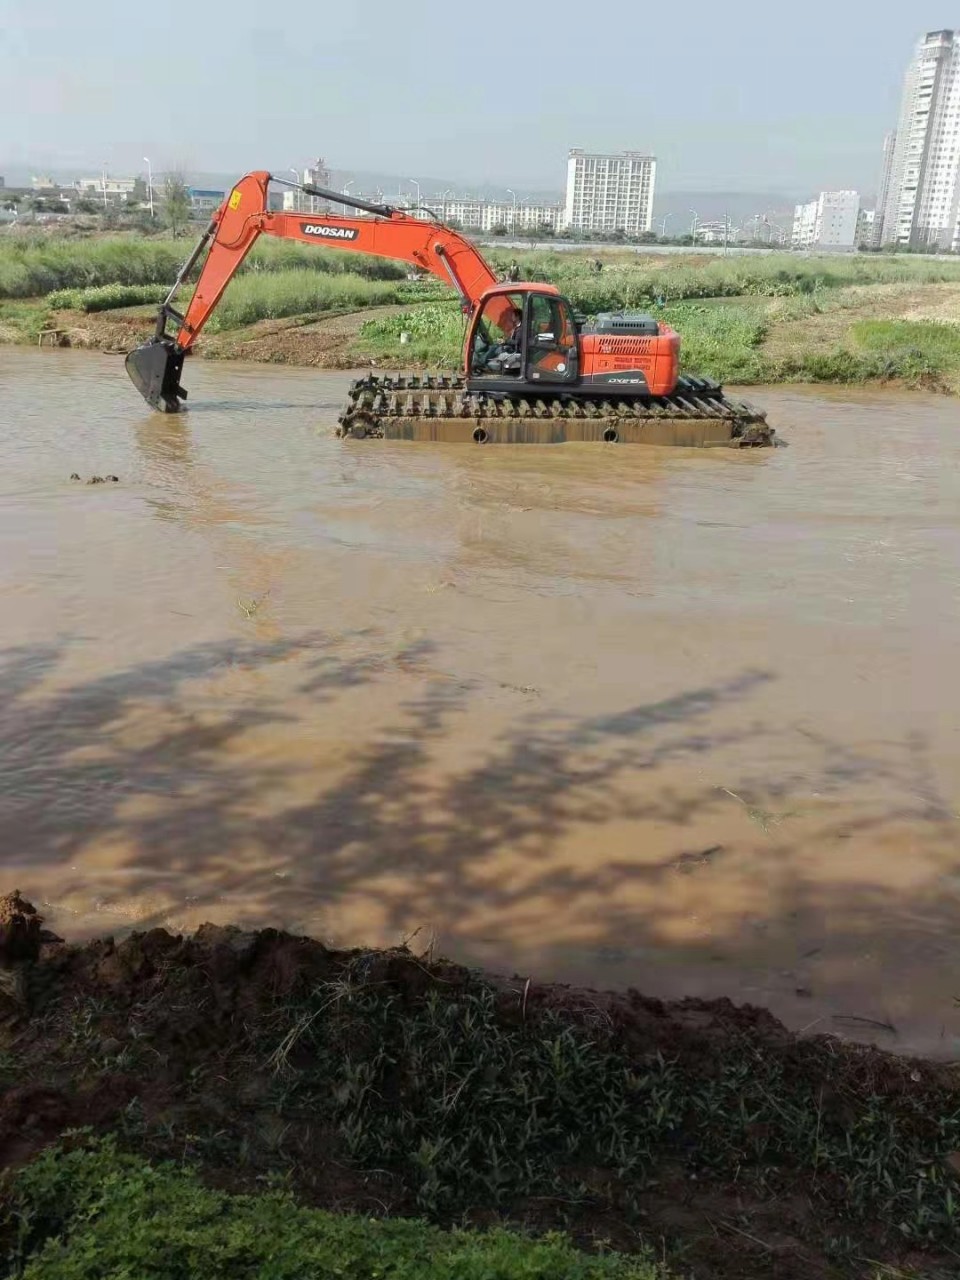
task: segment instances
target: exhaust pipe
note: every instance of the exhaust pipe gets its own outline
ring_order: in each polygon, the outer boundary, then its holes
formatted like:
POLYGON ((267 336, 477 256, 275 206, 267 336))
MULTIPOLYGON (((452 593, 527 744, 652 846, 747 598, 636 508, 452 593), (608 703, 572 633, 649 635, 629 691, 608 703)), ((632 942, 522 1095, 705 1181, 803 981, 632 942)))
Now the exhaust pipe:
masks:
POLYGON ((131 380, 146 402, 156 411, 175 414, 181 410, 181 402, 186 400, 187 392, 180 383, 185 354, 171 338, 154 338, 131 351, 126 357, 125 368, 131 380))

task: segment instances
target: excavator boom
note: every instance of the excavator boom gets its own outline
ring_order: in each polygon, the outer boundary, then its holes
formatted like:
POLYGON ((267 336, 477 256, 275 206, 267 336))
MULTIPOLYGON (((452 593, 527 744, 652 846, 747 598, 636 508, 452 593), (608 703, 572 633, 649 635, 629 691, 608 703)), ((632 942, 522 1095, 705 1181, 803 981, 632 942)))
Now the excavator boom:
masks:
POLYGON ((130 377, 152 408, 176 413, 187 396, 179 381, 185 355, 195 342, 230 282, 261 235, 405 261, 432 273, 455 288, 467 312, 498 279, 473 244, 448 227, 391 208, 308 186, 302 188, 309 194, 339 202, 374 216, 359 217, 271 211, 268 207, 269 172, 256 171, 241 179, 215 214, 160 308, 154 338, 128 355, 126 365, 130 377), (176 294, 206 250, 206 257, 189 304, 182 314, 173 307, 176 294))

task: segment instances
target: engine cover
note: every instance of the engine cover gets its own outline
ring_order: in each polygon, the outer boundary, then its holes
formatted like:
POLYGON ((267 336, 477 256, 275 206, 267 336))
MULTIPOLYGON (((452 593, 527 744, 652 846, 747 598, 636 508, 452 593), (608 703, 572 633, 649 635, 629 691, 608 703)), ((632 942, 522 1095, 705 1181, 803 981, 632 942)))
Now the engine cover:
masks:
POLYGON ((594 334, 604 334, 620 336, 657 337, 660 332, 659 322, 647 313, 621 312, 599 313, 594 320, 583 327, 582 332, 594 334))

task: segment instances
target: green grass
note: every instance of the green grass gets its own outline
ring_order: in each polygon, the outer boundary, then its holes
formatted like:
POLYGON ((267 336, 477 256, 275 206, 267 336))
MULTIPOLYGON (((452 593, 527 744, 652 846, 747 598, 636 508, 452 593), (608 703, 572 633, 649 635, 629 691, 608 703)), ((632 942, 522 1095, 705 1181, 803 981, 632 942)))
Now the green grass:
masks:
POLYGON ((159 304, 169 292, 169 284, 156 283, 143 285, 131 285, 111 284, 82 289, 56 290, 45 298, 48 308, 78 310, 89 313, 151 303, 159 304))
POLYGON ((38 333, 54 322, 53 312, 45 301, 27 300, 0 301, 0 340, 16 342, 36 342, 38 333))
POLYGON ((359 353, 378 357, 383 360, 454 367, 460 367, 466 321, 456 301, 427 303, 396 314, 369 320, 362 327, 357 348, 359 353), (410 342, 402 345, 399 337, 404 331, 410 334, 410 342))
POLYGON ((404 280, 410 270, 409 264, 344 250, 338 251, 307 244, 262 236, 244 263, 243 272, 286 272, 297 270, 327 274, 343 274, 358 275, 369 280, 404 280))
POLYGON ((936 374, 955 373, 960 369, 960 326, 932 321, 882 320, 865 320, 853 324, 851 334, 854 342, 866 352, 880 354, 900 366, 913 365, 919 370, 936 374))
MULTIPOLYGON (((500 271, 516 256, 525 278, 554 282, 584 311, 648 305, 661 296, 668 302, 709 297, 790 297, 856 284, 887 283, 924 283, 960 280, 960 264, 906 256, 846 255, 807 259, 788 254, 694 258, 665 255, 602 254, 606 267, 600 276, 590 266, 595 255, 542 251, 516 254, 493 250, 490 259, 500 271)), ((0 240, 0 298, 41 296, 60 288, 83 288, 109 284, 142 285, 173 280, 190 247, 188 242, 127 234, 89 237, 6 236, 0 240)), ((240 270, 246 274, 301 271, 330 275, 358 275, 371 280, 403 280, 410 267, 400 262, 262 237, 240 270)))
POLYGON ((419 1212, 450 1216, 477 1205, 506 1208, 531 1195, 570 1205, 595 1201, 597 1187, 584 1184, 585 1169, 609 1181, 608 1195, 619 1212, 630 1216, 665 1165, 700 1180, 728 1182, 776 1198, 797 1181, 841 1221, 871 1220, 913 1241, 955 1239, 960 1228, 960 1201, 944 1156, 960 1147, 960 1099, 950 1096, 899 1095, 832 1080, 831 1049, 809 1043, 782 1055, 732 1037, 718 1060, 633 1056, 609 1038, 601 1016, 593 1033, 549 1013, 524 1026, 504 1022, 495 990, 480 980, 452 994, 437 986, 414 1003, 381 982, 365 981, 361 957, 336 986, 317 989, 293 1012, 285 1034, 277 1038, 273 1061, 301 1109, 328 1120, 353 1165, 392 1171, 409 1189, 419 1212))
MULTIPOLYGON (((8 236, 0 239, 0 299, 38 297, 63 289, 81 289, 109 285, 153 285, 157 282, 172 283, 191 248, 190 242, 127 235, 107 237, 71 238, 8 236)), ((264 238, 255 247, 241 268, 241 274, 287 273, 293 270, 324 275, 353 275, 369 280, 405 280, 409 267, 393 261, 264 238)))
POLYGON ((445 1231, 418 1221, 337 1215, 300 1206, 290 1195, 271 1190, 258 1195, 230 1195, 205 1187, 190 1170, 172 1165, 152 1166, 138 1158, 121 1154, 110 1141, 47 1152, 19 1173, 7 1198, 6 1229, 13 1242, 13 1274, 23 1280, 179 1280, 239 1280, 242 1276, 267 1280, 529 1280, 667 1280, 661 1268, 648 1258, 607 1254, 588 1256, 576 1251, 567 1239, 556 1234, 539 1239, 505 1231, 445 1231))
MULTIPOLYGON (((590 314, 601 310, 648 306, 661 299, 668 303, 692 299, 732 297, 780 298, 802 296, 854 285, 960 282, 960 262, 931 261, 909 256, 837 255, 809 259, 786 254, 691 258, 682 256, 618 254, 605 259, 604 271, 598 275, 592 269, 593 254, 566 254, 547 251, 516 255, 523 278, 554 283, 583 311, 590 314)), ((508 252, 494 251, 491 256, 500 271, 513 259, 508 252)))
POLYGON ((771 371, 771 378, 842 383, 865 383, 873 381, 898 381, 909 386, 951 391, 960 390, 960 327, 943 323, 870 319, 851 323, 845 344, 831 351, 805 350, 801 347, 780 359, 771 371))
POLYGON ((187 251, 182 244, 156 238, 114 237, 83 239, 39 239, 8 236, 0 241, 0 298, 22 298, 43 296, 57 290, 116 284, 125 285, 144 285, 174 279, 187 251))
POLYGON ((751 383, 762 381, 767 375, 768 369, 759 349, 768 329, 766 310, 761 306, 720 307, 691 304, 678 304, 658 313, 681 334, 681 361, 683 370, 729 382, 751 383))
POLYGON ((271 319, 336 310, 351 310, 398 302, 401 296, 399 285, 392 281, 367 279, 351 274, 330 274, 297 270, 282 270, 274 272, 240 274, 232 280, 207 326, 210 333, 236 329, 263 319, 271 319))

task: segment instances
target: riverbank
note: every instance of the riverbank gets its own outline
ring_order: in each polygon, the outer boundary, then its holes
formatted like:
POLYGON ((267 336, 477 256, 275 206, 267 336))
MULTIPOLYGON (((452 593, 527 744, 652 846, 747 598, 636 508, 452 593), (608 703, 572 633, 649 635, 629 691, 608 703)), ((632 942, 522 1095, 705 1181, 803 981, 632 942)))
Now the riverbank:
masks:
MULTIPOLYGON (((725 382, 743 385, 789 383, 888 384, 960 395, 960 284, 853 286, 819 298, 702 300, 664 306, 660 314, 682 334, 684 368, 725 382)), ((411 306, 400 303, 263 320, 201 337, 195 353, 203 359, 231 359, 323 369, 370 367, 457 368, 465 328, 456 304, 434 301, 411 306)), ((154 308, 138 306, 91 313, 67 310, 51 311, 43 302, 0 303, 0 342, 42 343, 123 354, 153 332, 154 308)))
MULTIPOLYGON (((367 1215, 567 1231, 585 1249, 604 1243, 632 1256, 650 1248, 683 1274, 719 1278, 881 1276, 884 1263, 909 1276, 946 1274, 957 1236, 956 1183, 960 1144, 960 1082, 956 1070, 823 1038, 796 1038, 764 1011, 720 1001, 666 1004, 635 993, 611 994, 491 977, 415 951, 332 951, 306 937, 205 926, 190 938, 155 929, 117 944, 107 939, 73 947, 45 932, 28 902, 8 897, 0 910, 0 1159, 8 1171, 20 1169, 59 1142, 87 1150, 91 1135, 111 1135, 120 1150, 150 1161, 174 1159, 220 1191, 254 1192, 275 1178, 301 1203, 367 1215)), ((47 1232, 37 1212, 19 1244, 56 1235, 56 1160, 45 1169, 47 1232)), ((8 1239, 18 1203, 8 1181, 3 1198, 8 1239)))
MULTIPOLYGON (((777 253, 760 259, 639 256, 604 250, 595 253, 519 252, 514 263, 525 279, 555 283, 584 316, 617 309, 650 309, 682 333, 684 370, 743 385, 800 382, 897 385, 960 394, 960 262, 880 255, 811 258, 777 253)), ((258 245, 229 287, 195 349, 200 357, 238 359, 328 369, 372 367, 456 368, 460 363, 464 326, 458 303, 450 290, 433 278, 411 280, 404 264, 265 240, 258 245)), ((108 238, 83 242, 0 243, 0 342, 46 343, 121 353, 152 335, 156 305, 174 271, 173 244, 108 238)), ((514 260, 508 251, 488 251, 494 271, 502 273, 514 260)))

